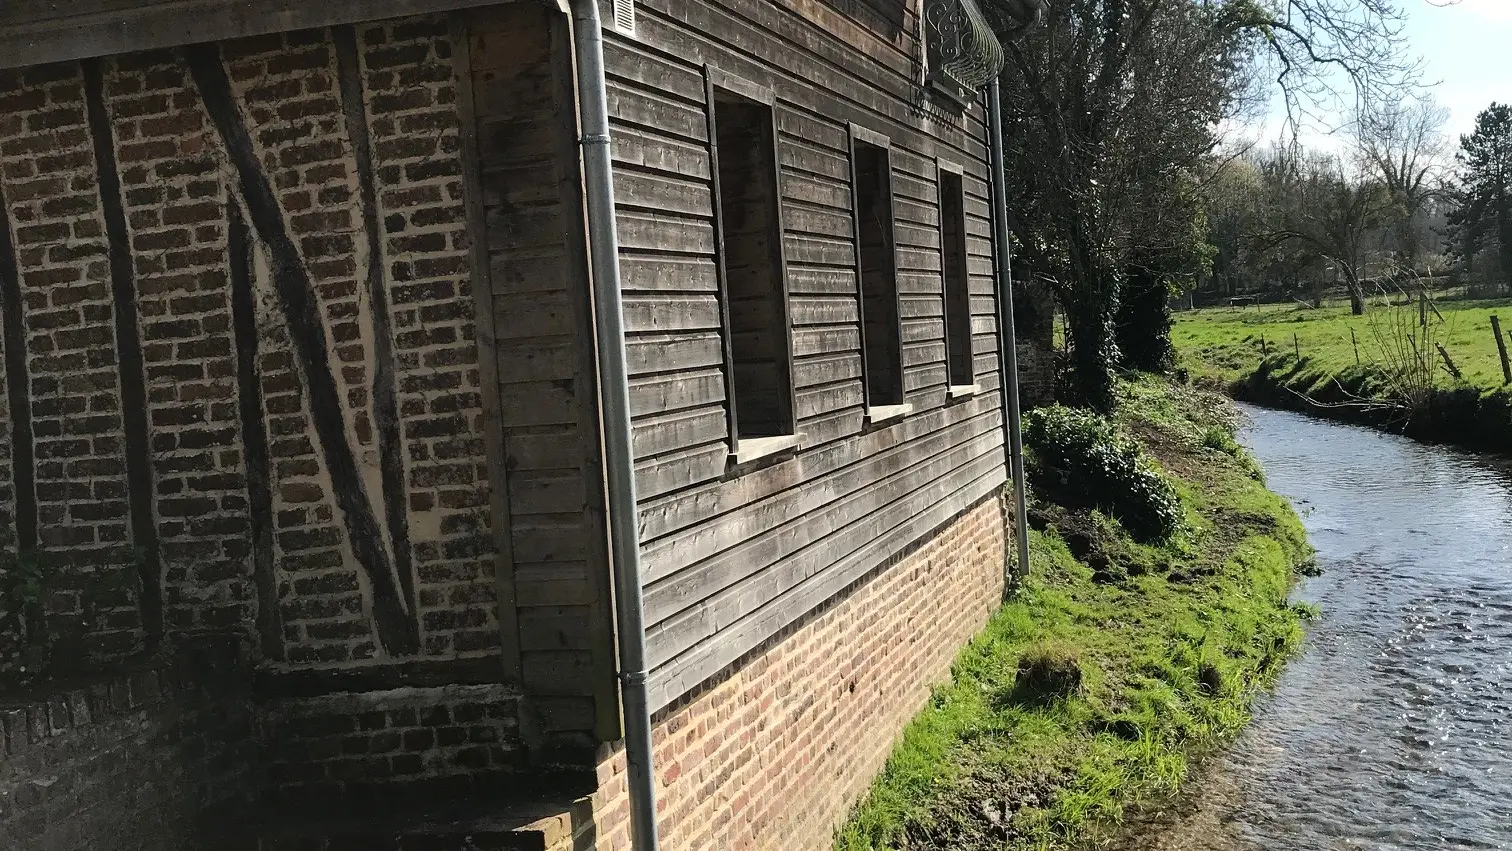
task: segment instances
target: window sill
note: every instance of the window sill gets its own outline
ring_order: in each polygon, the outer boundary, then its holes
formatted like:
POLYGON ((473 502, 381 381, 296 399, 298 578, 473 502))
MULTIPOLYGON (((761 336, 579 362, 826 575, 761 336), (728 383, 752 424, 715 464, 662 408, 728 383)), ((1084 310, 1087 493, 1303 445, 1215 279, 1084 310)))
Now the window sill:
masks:
POLYGON ((949 385, 948 394, 950 398, 966 398, 977 395, 982 389, 980 384, 975 383, 964 385, 949 385))
POLYGON ((913 403, 904 403, 904 404, 869 407, 866 412, 867 421, 874 424, 902 418, 914 411, 913 403))
POLYGON ((743 438, 739 440, 737 451, 730 453, 730 461, 738 465, 773 455, 799 446, 805 436, 802 432, 795 434, 755 438, 743 438))

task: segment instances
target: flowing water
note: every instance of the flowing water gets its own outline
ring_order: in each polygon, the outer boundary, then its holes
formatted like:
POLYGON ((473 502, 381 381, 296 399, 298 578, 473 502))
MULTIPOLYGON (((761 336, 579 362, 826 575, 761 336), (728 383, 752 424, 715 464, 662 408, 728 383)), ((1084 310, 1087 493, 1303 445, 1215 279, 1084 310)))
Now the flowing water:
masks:
POLYGON ((1231 751, 1207 766, 1179 820, 1145 847, 1174 851, 1288 851, 1292 849, 1512 849, 1512 464, 1284 412, 1246 407, 1251 422, 1242 437, 1266 469, 1269 486, 1291 499, 1304 518, 1325 574, 1301 583, 1295 596, 1320 608, 1302 653, 1284 671, 1274 693, 1257 704, 1254 723, 1231 751))

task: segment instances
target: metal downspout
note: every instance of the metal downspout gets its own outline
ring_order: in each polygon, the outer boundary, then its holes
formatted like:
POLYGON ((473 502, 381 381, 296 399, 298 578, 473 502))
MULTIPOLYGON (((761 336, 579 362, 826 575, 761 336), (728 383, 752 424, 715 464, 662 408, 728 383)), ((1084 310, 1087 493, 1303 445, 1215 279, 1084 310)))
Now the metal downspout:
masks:
POLYGON ((597 0, 571 0, 587 216, 589 254, 603 426, 609 544, 614 592, 632 843, 634 851, 658 851, 650 710, 647 698, 647 671, 637 507, 617 231, 604 68, 602 28, 597 0))
POLYGON ((1026 491, 1024 470, 1016 337, 1011 281, 1011 261, 1007 212, 1007 187, 1005 173, 1001 99, 999 81, 995 76, 987 88, 991 140, 993 215, 1000 338, 1003 351, 1000 359, 1001 381, 1007 412, 1004 428, 1008 458, 1012 473, 1015 525, 1018 553, 1017 562, 1009 576, 1008 589, 1027 577, 1029 572, 1029 545, 1026 512, 1026 491))

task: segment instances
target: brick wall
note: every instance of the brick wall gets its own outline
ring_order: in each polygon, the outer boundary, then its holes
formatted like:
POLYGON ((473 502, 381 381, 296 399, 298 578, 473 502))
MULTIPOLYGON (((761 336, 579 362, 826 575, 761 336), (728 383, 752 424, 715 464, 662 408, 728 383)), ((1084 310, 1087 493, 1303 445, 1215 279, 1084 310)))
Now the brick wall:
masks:
POLYGON ((234 678, 207 687, 204 665, 181 659, 142 666, 134 671, 33 699, 0 701, 0 846, 10 851, 69 851, 76 849, 107 849, 123 851, 177 851, 200 847, 194 840, 204 809, 247 797, 254 735, 252 706, 234 678))
MULTIPOLYGON (((25 807, 0 797, 0 849, 14 836, 36 835, 36 848, 177 848, 184 816, 220 797, 215 723, 239 743, 238 795, 296 801, 367 796, 397 786, 463 794, 523 766, 518 689, 506 686, 493 523, 497 473, 488 466, 457 85, 448 17, 423 16, 0 71, 0 355, 0 592, 8 557, 28 538, 50 558, 42 599, 53 633, 79 633, 80 642, 55 645, 53 672, 88 674, 216 634, 248 648, 266 693, 221 683, 214 697, 178 667, 160 694, 50 701, 20 708, 20 721, 0 715, 0 795, 18 795, 25 807), (13 463, 17 440, 35 451, 35 468, 13 463), (12 415, 17 390, 30 422, 12 415), (34 494, 34 518, 16 508, 34 494)), ((0 684, 17 679, 25 642, 0 598, 0 684)))
POLYGON ((28 381, 36 463, 34 481, 26 483, 38 500, 37 535, 42 547, 65 556, 75 570, 55 587, 46 604, 57 623, 84 622, 90 650, 108 655, 134 650, 144 633, 129 551, 126 451, 116 352, 115 319, 106 236, 84 94, 83 68, 78 62, 0 73, 0 194, 5 200, 21 303, 5 307, 21 314, 22 339, 6 339, 5 345, 26 347, 28 374, 8 378, 28 381))
MULTIPOLYGON (((898 560, 879 569, 742 661, 724 676, 658 714, 653 731, 660 825, 664 847, 682 849, 751 849, 781 851, 830 848, 833 831, 880 770, 904 725, 925 705, 931 685, 945 680, 958 650, 982 626, 1001 600, 1005 559, 1005 516, 1002 501, 994 496, 955 518, 898 560)), ((628 849, 629 814, 622 749, 601 757, 596 810, 599 850, 628 849)))
POLYGON ((267 742, 268 791, 276 803, 324 805, 333 801, 364 803, 389 801, 414 806, 420 798, 456 800, 505 780, 525 763, 518 735, 518 692, 502 685, 456 685, 436 687, 405 687, 378 691, 342 693, 279 701, 269 707, 263 734, 267 742))
POLYGON ((1036 340, 1019 341, 1017 348, 1020 402, 1025 409, 1052 404, 1055 400, 1056 366, 1056 353, 1052 347, 1036 340))
POLYGON ((30 435, 0 435, 0 539, 34 539, 59 562, 45 601, 59 629, 83 623, 84 649, 96 657, 136 652, 156 633, 238 632, 257 636, 269 661, 290 667, 370 664, 398 658, 459 659, 500 652, 487 466, 451 37, 446 17, 434 15, 0 72, 0 345, 8 354, 0 389, 25 388, 30 435), (17 436, 36 451, 34 474, 10 464, 17 436), (18 527, 18 494, 36 494, 36 521, 18 527))

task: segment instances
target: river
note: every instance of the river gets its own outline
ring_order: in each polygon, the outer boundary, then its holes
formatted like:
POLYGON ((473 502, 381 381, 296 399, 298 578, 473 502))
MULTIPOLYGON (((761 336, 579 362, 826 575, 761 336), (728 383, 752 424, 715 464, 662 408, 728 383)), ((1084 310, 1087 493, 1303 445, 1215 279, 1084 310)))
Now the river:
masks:
POLYGON ((1512 849, 1512 466, 1485 457, 1284 412, 1244 407, 1250 423, 1241 436, 1264 466, 1270 487, 1291 499, 1303 517, 1325 573, 1300 583, 1295 597, 1319 607, 1301 655, 1289 663, 1272 694, 1258 702, 1254 722, 1232 749, 1204 767, 1174 822, 1140 844, 1152 851, 1333 851, 1337 849, 1512 849))

